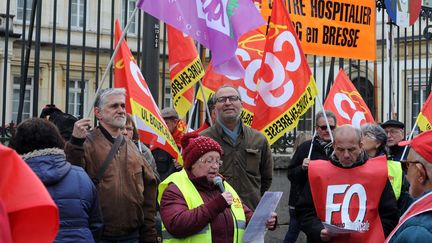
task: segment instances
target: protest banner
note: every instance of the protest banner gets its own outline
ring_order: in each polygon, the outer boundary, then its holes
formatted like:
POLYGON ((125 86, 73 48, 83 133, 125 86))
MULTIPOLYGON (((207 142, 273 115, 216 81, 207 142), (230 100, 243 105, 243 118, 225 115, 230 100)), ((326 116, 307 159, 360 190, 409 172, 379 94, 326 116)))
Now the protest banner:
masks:
POLYGON ((342 68, 340 70, 332 86, 324 104, 324 109, 332 111, 335 115, 337 120, 337 125, 340 126, 344 124, 349 124, 355 127, 360 128, 361 125, 368 123, 375 123, 374 119, 369 109, 364 101, 362 97, 342 68))
MULTIPOLYGON (((252 110, 255 105, 254 99, 256 95, 257 74, 261 65, 264 49, 265 41, 265 37, 259 30, 254 30, 245 34, 239 39, 238 48, 236 54, 245 70, 245 74, 244 78, 222 75, 215 72, 213 70, 212 64, 209 65, 202 82, 205 95, 206 95, 206 100, 220 87, 225 84, 231 85, 238 88, 243 104, 243 109, 240 115, 245 125, 251 126, 253 118, 252 110)), ((200 92, 198 92, 198 99, 203 100, 200 92)))
MULTIPOLYGON (((116 89, 121 87, 126 89, 126 111, 132 114, 133 120, 136 121, 136 127, 140 136, 140 141, 146 144, 163 149, 173 157, 177 159, 178 162, 182 164, 182 158, 175 141, 170 132, 161 115, 158 107, 153 98, 146 82, 125 40, 121 44, 119 51, 115 57, 114 74, 116 89)), ((121 35, 121 29, 117 19, 115 26, 115 46, 121 35)))
POLYGON ((183 118, 189 110, 191 106, 194 93, 194 86, 204 75, 204 69, 193 41, 191 37, 185 35, 181 32, 169 25, 167 25, 168 39, 168 46, 169 54, 168 59, 170 75, 172 97, 173 101, 173 106, 181 118, 183 118))
MULTIPOLYGON (((303 50, 308 54, 357 59, 372 60, 376 60, 376 36, 375 31, 376 19, 375 0, 364 0, 360 1, 344 0, 288 0, 286 6, 294 25, 303 50)), ((265 20, 270 13, 269 0, 262 0, 261 7, 261 12, 265 20)))
POLYGON ((256 105, 254 109, 255 116, 252 122, 252 127, 262 132, 271 144, 297 125, 300 118, 314 103, 314 99, 318 92, 316 86, 313 76, 296 34, 290 18, 284 5, 282 0, 275 0, 273 6, 269 31, 265 47, 265 52, 259 75, 257 89, 258 94, 255 100, 256 105))
POLYGON ((187 34, 212 51, 212 59, 215 71, 227 75, 232 75, 240 77, 244 76, 244 70, 235 55, 238 40, 243 34, 260 26, 265 23, 251 0, 200 1, 192 0, 175 1, 169 0, 140 0, 137 5, 142 10, 182 31, 187 34))
POLYGON ((424 103, 420 113, 419 114, 416 121, 420 130, 423 131, 431 130, 432 128, 432 93, 430 93, 425 103, 424 103))

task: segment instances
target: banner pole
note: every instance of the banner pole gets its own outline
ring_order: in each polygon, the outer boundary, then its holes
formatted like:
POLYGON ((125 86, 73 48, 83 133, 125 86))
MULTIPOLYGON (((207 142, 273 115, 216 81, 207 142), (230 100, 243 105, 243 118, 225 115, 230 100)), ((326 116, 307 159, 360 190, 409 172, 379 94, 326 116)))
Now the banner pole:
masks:
MULTIPOLYGON (((189 110, 189 116, 187 126, 188 129, 191 128, 192 117, 194 112, 196 108, 195 107, 197 102, 196 101, 196 93, 194 89, 193 96, 193 97, 190 109, 189 110)), ((195 89, 195 86, 192 87, 195 89)))
POLYGON ((106 77, 111 69, 111 67, 114 61, 116 55, 123 41, 132 22, 132 21, 135 17, 135 15, 138 10, 138 9, 135 5, 135 8, 131 15, 131 18, 130 18, 122 32, 122 34, 117 44, 109 62, 99 83, 99 85, 95 93, 96 94, 92 102, 86 117, 89 117, 93 110, 97 95, 105 81, 106 77))
POLYGON ((212 121, 210 112, 208 107, 207 102, 205 95, 203 86, 201 80, 199 80, 199 85, 201 89, 201 93, 203 97, 203 102, 205 107, 206 113, 209 118, 210 126, 213 126, 213 122, 212 121))
MULTIPOLYGON (((413 134, 417 126, 417 120, 416 120, 414 125, 408 138, 408 141, 412 139, 413 134)), ((405 146, 401 157, 400 160, 403 160, 407 150, 408 146, 405 146)))

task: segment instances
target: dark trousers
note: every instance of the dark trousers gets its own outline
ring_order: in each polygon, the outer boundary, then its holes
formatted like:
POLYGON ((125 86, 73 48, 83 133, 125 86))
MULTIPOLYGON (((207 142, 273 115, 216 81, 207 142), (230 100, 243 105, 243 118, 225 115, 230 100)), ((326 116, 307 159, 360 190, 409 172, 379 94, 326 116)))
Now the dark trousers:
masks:
POLYGON ((289 209, 290 221, 288 230, 286 234, 283 242, 286 243, 295 243, 297 239, 300 232, 300 226, 299 222, 296 217, 295 213, 295 209, 290 207, 289 209))

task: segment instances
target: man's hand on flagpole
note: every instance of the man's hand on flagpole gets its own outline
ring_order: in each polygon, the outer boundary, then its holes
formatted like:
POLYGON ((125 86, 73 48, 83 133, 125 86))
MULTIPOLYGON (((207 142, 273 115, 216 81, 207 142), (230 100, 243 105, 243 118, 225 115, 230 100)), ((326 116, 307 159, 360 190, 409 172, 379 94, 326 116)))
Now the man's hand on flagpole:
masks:
POLYGON ((91 128, 91 120, 88 118, 85 118, 81 119, 76 122, 75 122, 72 134, 73 137, 82 139, 86 137, 90 128, 91 128))
POLYGON ((307 170, 310 162, 310 159, 309 158, 305 158, 303 161, 302 165, 302 169, 305 170, 307 170))

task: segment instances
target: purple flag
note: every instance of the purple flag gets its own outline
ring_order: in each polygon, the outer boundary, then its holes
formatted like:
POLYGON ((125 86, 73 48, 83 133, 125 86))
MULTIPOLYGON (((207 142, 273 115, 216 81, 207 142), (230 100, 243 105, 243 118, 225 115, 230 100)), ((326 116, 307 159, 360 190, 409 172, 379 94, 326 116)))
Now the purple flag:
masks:
POLYGON ((235 54, 237 48, 238 40, 241 35, 264 24, 265 23, 254 4, 251 0, 148 0, 140 0, 137 5, 141 9, 166 23, 171 25, 187 34, 212 51, 212 60, 215 71, 227 75, 239 77, 244 77, 244 69, 235 54))

